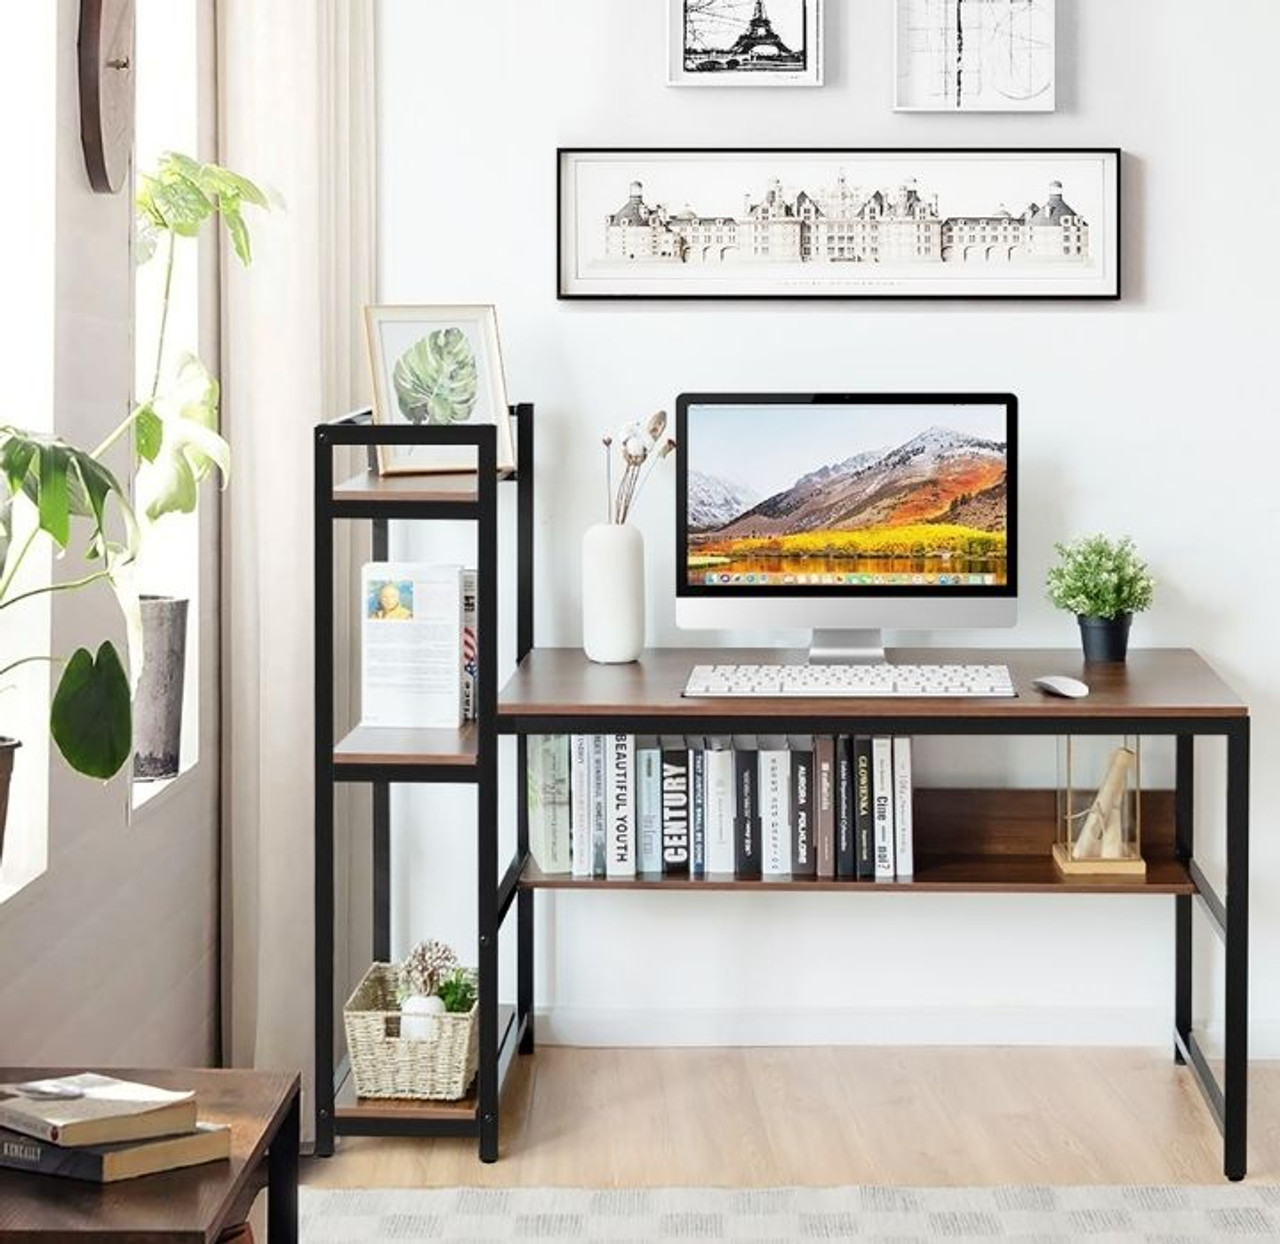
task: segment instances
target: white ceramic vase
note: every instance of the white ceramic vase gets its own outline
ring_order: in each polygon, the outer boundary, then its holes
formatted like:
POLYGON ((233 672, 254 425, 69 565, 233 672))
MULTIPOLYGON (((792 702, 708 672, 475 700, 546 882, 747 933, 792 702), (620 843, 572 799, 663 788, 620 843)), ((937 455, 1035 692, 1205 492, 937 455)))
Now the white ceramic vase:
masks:
POLYGON ((596 524, 584 533, 582 548, 582 573, 583 647, 587 658, 599 663, 624 663, 638 660, 644 648, 645 632, 644 545, 640 532, 628 524, 596 524))

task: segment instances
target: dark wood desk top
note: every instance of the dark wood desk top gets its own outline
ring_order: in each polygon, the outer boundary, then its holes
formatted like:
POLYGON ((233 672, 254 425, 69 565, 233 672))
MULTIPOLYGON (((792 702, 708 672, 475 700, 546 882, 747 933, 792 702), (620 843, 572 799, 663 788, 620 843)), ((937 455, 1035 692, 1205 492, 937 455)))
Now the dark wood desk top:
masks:
MULTIPOLYGON (((110 1074, 166 1088, 196 1090, 200 1119, 232 1125, 232 1154, 230 1160, 103 1185, 0 1169, 0 1241, 65 1241, 69 1244, 145 1244, 161 1240, 208 1244, 216 1238, 228 1215, 263 1184, 262 1162, 272 1136, 276 1133, 300 1084, 297 1074, 229 1070, 102 1070, 110 1074)), ((71 1074, 85 1070, 82 1066, 74 1069, 0 1068, 0 1083, 71 1074)))
POLYGON ((1211 719, 1247 717, 1248 709, 1198 653, 1188 649, 1132 650, 1127 663, 1086 665, 1079 649, 891 649, 888 659, 900 663, 1001 663, 1009 665, 1018 696, 1013 699, 840 699, 818 698, 686 699, 680 695, 693 665, 803 662, 803 650, 769 649, 674 648, 647 650, 638 663, 602 666, 588 661, 579 649, 534 649, 501 692, 498 713, 502 729, 519 731, 524 721, 555 718, 711 719, 801 716, 822 717, 991 719, 1006 722, 1063 719, 1211 719), (1032 686, 1034 677, 1052 673, 1079 677, 1091 687, 1090 696, 1076 700, 1051 696, 1032 686))

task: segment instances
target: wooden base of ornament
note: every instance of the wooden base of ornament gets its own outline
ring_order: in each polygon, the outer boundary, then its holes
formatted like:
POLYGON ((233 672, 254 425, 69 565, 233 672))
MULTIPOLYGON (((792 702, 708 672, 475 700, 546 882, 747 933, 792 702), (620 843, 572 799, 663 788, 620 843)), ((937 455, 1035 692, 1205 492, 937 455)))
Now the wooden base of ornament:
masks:
POLYGON ((1117 876, 1145 876, 1147 871, 1146 860, 1138 853, 1119 858, 1093 858, 1077 860, 1071 858, 1067 846, 1056 842, 1052 849, 1053 860, 1060 872, 1068 876, 1110 875, 1117 876))

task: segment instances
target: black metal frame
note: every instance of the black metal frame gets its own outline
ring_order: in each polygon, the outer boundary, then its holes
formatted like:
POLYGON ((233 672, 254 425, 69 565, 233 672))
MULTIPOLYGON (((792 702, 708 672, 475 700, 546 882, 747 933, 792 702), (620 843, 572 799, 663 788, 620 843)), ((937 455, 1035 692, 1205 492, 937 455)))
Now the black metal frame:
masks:
MULTIPOLYGON (((1132 734, 1176 738, 1175 836, 1178 855, 1187 866, 1197 893, 1175 896, 1174 1059, 1189 1066, 1223 1137, 1223 1167, 1226 1178, 1235 1182, 1246 1175, 1247 1083, 1250 720, 1245 716, 1211 718, 1170 715, 1158 717, 1018 717, 1005 719, 956 715, 896 718, 891 711, 855 721, 832 713, 793 715, 773 711, 766 701, 751 722, 754 733, 831 734, 855 730, 922 735, 993 735, 1132 734), (1219 896, 1194 859, 1194 743, 1201 736, 1223 736, 1226 741, 1226 797, 1227 897, 1219 896), (1217 1079, 1192 1029, 1192 910, 1197 904, 1207 916, 1226 948, 1223 1079, 1217 1079)), ((499 732, 518 735, 521 749, 526 735, 554 733, 605 733, 684 734, 695 720, 698 734, 731 735, 742 731, 742 717, 683 716, 666 712, 631 712, 615 715, 570 712, 499 717, 499 732)), ((522 1003, 532 1012, 532 977, 522 1003)), ((524 817, 524 786, 518 795, 524 817)), ((628 893, 643 892, 643 886, 628 889, 628 893)))
MULTIPOLYGON (((482 1161, 498 1158, 498 1097, 514 1050, 532 1051, 532 946, 525 944, 525 930, 532 931, 532 895, 516 892, 527 851, 527 823, 522 812, 516 853, 500 880, 498 834, 499 784, 498 729, 498 475, 496 463, 497 427, 419 427, 377 425, 366 410, 316 427, 314 447, 315 591, 315 1155, 331 1155, 337 1135, 476 1136, 482 1161), (334 787, 339 781, 370 784, 373 810, 373 950, 376 960, 390 959, 390 785, 395 782, 466 782, 477 787, 477 882, 479 1033, 479 1063, 474 1117, 439 1118, 336 1118, 334 1099, 347 1067, 334 1061, 334 787), (334 765, 333 523, 345 519, 372 519, 372 552, 375 559, 386 559, 389 519, 468 519, 476 522, 478 550, 477 754, 474 768, 432 763, 334 765), (439 500, 335 499, 333 449, 340 445, 384 445, 473 446, 477 454, 476 498, 439 500), (499 1031, 497 935, 513 903, 520 909, 518 1005, 515 1018, 499 1031)), ((518 656, 522 658, 533 644, 533 406, 526 403, 511 407, 518 437, 518 470, 503 478, 517 486, 518 656)))
POLYGON ((1124 252, 1123 225, 1123 151, 1117 147, 982 147, 960 146, 938 147, 706 147, 591 146, 587 147, 556 147, 556 298, 562 301, 844 301, 848 302, 903 301, 1007 301, 1038 302, 1047 301, 1118 302, 1122 296, 1124 252), (1116 235, 1115 281, 1113 289, 1100 293, 1020 293, 818 292, 800 293, 790 289, 775 293, 568 293, 564 283, 565 173, 566 157, 606 153, 625 156, 642 154, 687 156, 691 154, 767 156, 771 154, 872 156, 890 154, 927 155, 1101 155, 1115 160, 1115 196, 1111 207, 1116 235))

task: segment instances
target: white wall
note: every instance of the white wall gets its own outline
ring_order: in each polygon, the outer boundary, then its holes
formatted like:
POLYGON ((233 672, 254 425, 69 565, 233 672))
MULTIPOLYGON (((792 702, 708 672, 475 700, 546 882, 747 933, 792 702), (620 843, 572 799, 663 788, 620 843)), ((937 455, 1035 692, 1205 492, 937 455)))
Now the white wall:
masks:
MULTIPOLYGON (((1013 389, 1022 400, 1024 603, 1012 644, 1075 644, 1074 623, 1050 610, 1038 591, 1054 540, 1092 528, 1133 534, 1162 577, 1157 609, 1137 626, 1136 643, 1197 646, 1252 705, 1255 723, 1254 1052, 1280 1053, 1280 979, 1267 969, 1280 949, 1280 845, 1267 831, 1280 799, 1273 765, 1280 671, 1273 638, 1280 588, 1256 553, 1277 539, 1275 397, 1263 370, 1276 348, 1278 162, 1275 157, 1272 49, 1280 34, 1280 7, 1268 0, 1235 0, 1230 11, 1151 0, 1059 4, 1059 111, 1047 116, 894 115, 890 0, 828 1, 827 87, 795 90, 682 90, 664 86, 664 5, 570 0, 499 0, 469 4, 381 0, 381 299, 387 302, 492 301, 498 305, 511 396, 538 404, 539 643, 578 643, 578 537, 597 516, 599 431, 664 406, 682 389, 1013 389), (554 297, 554 150, 557 145, 1119 145, 1125 149, 1125 298, 1120 304, 558 304, 554 297)), ((551 1010, 543 1033, 583 1041, 998 1040, 1168 1043, 1172 1009, 1171 899, 779 896, 539 896, 539 1001, 551 1010)), ((412 798, 399 842, 398 942, 432 933, 468 937, 471 895, 447 883, 470 856, 471 828, 436 805, 412 798)), ((667 477, 638 506, 648 543, 652 643, 678 644, 671 594, 672 494, 667 477)), ((975 744, 964 754, 936 741, 927 750, 925 780, 955 768, 1013 769, 1028 784, 1053 781, 1050 745, 975 744)))

